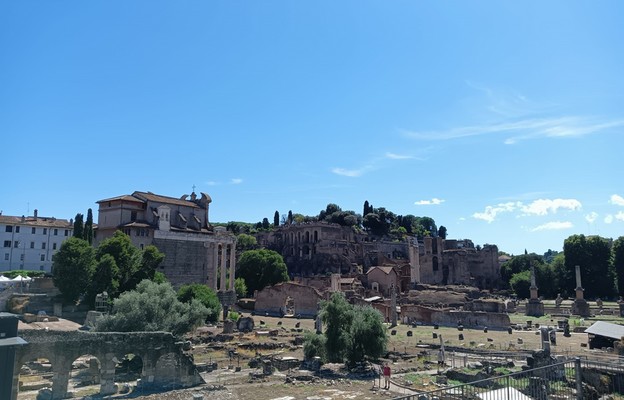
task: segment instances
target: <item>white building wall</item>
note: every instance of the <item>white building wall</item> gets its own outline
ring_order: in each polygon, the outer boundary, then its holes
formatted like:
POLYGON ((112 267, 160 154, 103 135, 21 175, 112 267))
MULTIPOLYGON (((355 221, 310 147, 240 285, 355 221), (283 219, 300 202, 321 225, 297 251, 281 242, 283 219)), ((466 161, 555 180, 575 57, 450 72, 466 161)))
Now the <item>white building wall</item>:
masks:
POLYGON ((51 272, 52 268, 52 257, 60 248, 61 244, 73 234, 73 229, 66 228, 38 226, 31 226, 24 224, 0 223, 0 272, 3 271, 20 269, 31 270, 39 270, 47 272, 51 272))

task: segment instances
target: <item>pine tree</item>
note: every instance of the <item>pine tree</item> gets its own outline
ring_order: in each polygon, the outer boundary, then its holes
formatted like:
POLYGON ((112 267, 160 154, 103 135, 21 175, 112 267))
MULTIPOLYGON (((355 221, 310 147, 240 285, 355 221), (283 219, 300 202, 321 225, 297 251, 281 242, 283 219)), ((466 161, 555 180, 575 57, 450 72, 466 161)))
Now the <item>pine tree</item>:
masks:
POLYGON ((75 217, 73 229, 73 236, 82 239, 84 238, 84 231, 83 214, 77 213, 75 217))
POLYGON ((279 225, 279 223, 280 215, 278 211, 275 211, 274 218, 274 227, 278 227, 279 225))
POLYGON ((84 239, 90 244, 92 244, 93 238, 93 217, 92 210, 93 209, 89 208, 87 214, 87 218, 84 227, 84 239))

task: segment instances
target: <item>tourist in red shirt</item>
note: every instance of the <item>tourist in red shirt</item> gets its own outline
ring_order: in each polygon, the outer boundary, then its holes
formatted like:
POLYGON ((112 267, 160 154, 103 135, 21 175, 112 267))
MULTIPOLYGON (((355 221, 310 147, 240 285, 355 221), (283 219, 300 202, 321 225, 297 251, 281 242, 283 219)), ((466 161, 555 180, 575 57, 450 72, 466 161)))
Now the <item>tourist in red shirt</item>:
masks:
POLYGON ((390 384, 391 370, 388 364, 389 363, 385 363, 383 368, 383 372, 384 380, 385 384, 384 389, 388 389, 390 388, 390 384))

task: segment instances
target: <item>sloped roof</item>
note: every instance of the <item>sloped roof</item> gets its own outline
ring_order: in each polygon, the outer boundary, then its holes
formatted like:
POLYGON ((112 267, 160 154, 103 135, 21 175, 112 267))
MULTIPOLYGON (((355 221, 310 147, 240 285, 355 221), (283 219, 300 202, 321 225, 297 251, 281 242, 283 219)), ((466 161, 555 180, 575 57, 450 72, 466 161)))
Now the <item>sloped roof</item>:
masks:
POLYGON ((388 275, 392 272, 396 272, 393 267, 386 266, 378 267, 380 266, 376 266, 371 268, 367 271, 367 274, 371 273, 373 270, 377 269, 381 270, 384 274, 388 275))
POLYGON ((97 201, 96 203, 101 203, 115 201, 119 200, 128 201, 139 203, 144 203, 145 201, 135 197, 131 195, 119 195, 121 196, 117 196, 97 201))
POLYGON ((599 336, 607 337, 619 340, 624 336, 624 326, 603 321, 597 321, 584 331, 589 334, 593 334, 599 336))
POLYGON ((29 226, 33 227, 40 226, 38 227, 67 228, 73 228, 73 224, 71 224, 68 220, 62 219, 57 219, 53 217, 25 217, 25 218, 13 216, 0 215, 0 224, 10 225, 29 226))
POLYGON ((177 205, 196 208, 201 208, 197 204, 191 201, 185 200, 179 198, 175 198, 167 196, 158 195, 150 192, 145 192, 135 191, 132 195, 140 199, 162 203, 169 204, 177 205))

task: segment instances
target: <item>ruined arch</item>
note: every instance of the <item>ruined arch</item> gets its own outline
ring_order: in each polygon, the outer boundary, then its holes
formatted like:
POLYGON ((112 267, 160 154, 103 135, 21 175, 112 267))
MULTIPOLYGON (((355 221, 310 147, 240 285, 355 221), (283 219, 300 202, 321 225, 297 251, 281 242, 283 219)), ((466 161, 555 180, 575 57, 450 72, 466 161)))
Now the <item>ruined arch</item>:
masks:
POLYGON ((89 393, 93 393, 92 388, 86 388, 90 386, 97 386, 97 393, 101 392, 101 370, 102 365, 98 357, 92 354, 84 354, 75 358, 72 363, 68 381, 68 392, 73 393, 74 397, 78 396, 87 389, 89 393))

